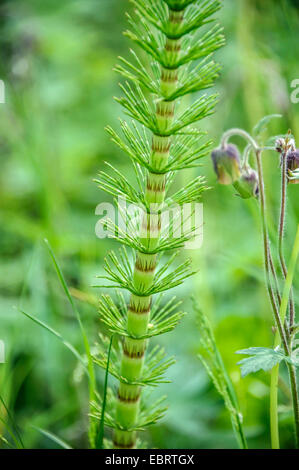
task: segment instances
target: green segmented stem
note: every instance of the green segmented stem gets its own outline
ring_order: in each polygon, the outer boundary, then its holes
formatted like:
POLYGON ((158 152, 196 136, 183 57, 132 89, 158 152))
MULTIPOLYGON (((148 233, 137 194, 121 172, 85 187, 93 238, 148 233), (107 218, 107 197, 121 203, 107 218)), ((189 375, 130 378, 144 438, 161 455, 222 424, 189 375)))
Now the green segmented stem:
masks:
MULTIPOLYGON (((127 312, 127 330, 130 336, 124 339, 121 364, 121 375, 127 381, 119 383, 117 401, 116 417, 119 428, 114 431, 113 442, 115 448, 136 448, 136 432, 131 430, 137 422, 140 406, 141 387, 127 382, 138 382, 142 373, 147 345, 147 340, 137 338, 147 334, 151 305, 151 296, 138 296, 132 294, 127 312)), ((158 209, 165 199, 166 174, 148 172, 145 193, 145 203, 152 209, 143 216, 140 239, 144 247, 144 252, 137 252, 134 270, 134 284, 137 292, 146 291, 153 285, 157 260, 157 255, 145 253, 154 250, 158 243, 161 231, 161 220, 158 209)), ((166 135, 170 128, 173 121, 175 110, 175 101, 168 101, 162 98, 156 106, 156 117, 160 135, 153 135, 152 142, 152 152, 150 160, 151 167, 161 171, 168 163, 172 138, 166 135)), ((169 96, 176 90, 178 79, 178 69, 166 69, 161 66, 161 75, 160 82, 161 96, 169 96)), ((175 64, 180 53, 181 45, 181 40, 172 40, 167 38, 165 44, 165 52, 170 63, 175 64)), ((183 11, 178 12, 170 10, 169 15, 169 25, 174 28, 177 24, 183 21, 183 11)))

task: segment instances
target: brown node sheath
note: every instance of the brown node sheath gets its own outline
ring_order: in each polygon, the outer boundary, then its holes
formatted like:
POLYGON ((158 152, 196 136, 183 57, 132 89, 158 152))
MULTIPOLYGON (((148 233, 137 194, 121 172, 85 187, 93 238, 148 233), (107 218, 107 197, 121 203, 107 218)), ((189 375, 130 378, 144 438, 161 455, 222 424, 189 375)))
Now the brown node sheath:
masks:
POLYGON ((146 313, 146 310, 150 310, 152 302, 152 298, 150 297, 148 297, 147 305, 146 308, 144 304, 145 302, 145 297, 141 297, 135 296, 133 297, 135 298, 131 297, 129 307, 133 312, 140 313, 146 313), (138 301, 139 299, 139 303, 138 301))
POLYGON ((130 305, 128 308, 128 311, 134 314, 142 315, 145 314, 149 314, 151 309, 150 307, 149 307, 145 309, 141 309, 139 310, 134 307, 130 305))
POLYGON ((167 42, 165 45, 165 50, 168 52, 176 52, 176 53, 180 52, 181 48, 181 44, 179 42, 175 41, 171 42, 167 42))
POLYGON ((135 396, 137 397, 132 397, 128 398, 128 397, 121 396, 120 392, 118 390, 118 399, 122 402, 129 403, 127 404, 132 404, 137 403, 140 398, 141 392, 140 392, 135 396))
POLYGON ((135 268, 138 270, 145 273, 154 271, 156 267, 156 259, 153 260, 153 263, 149 263, 147 264, 142 261, 138 258, 136 259, 135 268))
POLYGON ((172 10, 170 10, 169 19, 170 22, 174 24, 179 24, 183 21, 184 13, 183 11, 179 12, 172 10))
POLYGON ((172 83, 177 82, 178 78, 178 73, 177 69, 173 70, 164 68, 162 70, 161 76, 161 80, 165 83, 172 83))
POLYGON ((158 181, 153 181, 149 179, 147 181, 147 188, 149 191, 160 192, 164 192, 165 190, 165 179, 162 180, 164 181, 156 182, 158 181))
POLYGON ((125 341, 123 344, 123 353, 128 357, 132 359, 139 359, 143 358, 144 354, 145 354, 146 342, 142 340, 139 346, 143 348, 140 350, 133 350, 129 351, 127 348, 127 345, 125 341))
POLYGON ((127 445, 121 444, 123 443, 118 443, 114 438, 113 440, 113 444, 115 448, 120 449, 133 449, 135 446, 135 442, 133 442, 127 445))
POLYGON ((155 139, 153 139, 152 144, 152 150, 153 152, 162 153, 168 153, 170 149, 171 143, 170 143, 168 138, 165 139, 167 139, 165 144, 163 145, 160 139, 159 140, 155 139))
POLYGON ((157 217, 157 215, 158 214, 151 214, 150 218, 151 219, 147 221, 143 221, 142 225, 142 229, 147 231, 154 232, 159 231, 161 228, 161 222, 160 217, 157 217), (158 219, 158 221, 154 220, 157 218, 158 219))
POLYGON ((165 103, 163 101, 162 103, 157 105, 156 112, 156 114, 164 118, 173 118, 174 116, 174 111, 173 107, 172 109, 165 107, 165 103))

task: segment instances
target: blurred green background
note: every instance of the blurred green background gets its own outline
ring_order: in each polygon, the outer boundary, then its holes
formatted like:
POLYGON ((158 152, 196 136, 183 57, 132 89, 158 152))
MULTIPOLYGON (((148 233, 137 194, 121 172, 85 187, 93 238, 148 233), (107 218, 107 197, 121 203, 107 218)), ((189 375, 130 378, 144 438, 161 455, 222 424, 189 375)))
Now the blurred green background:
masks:
MULTIPOLYGON (((122 111, 112 98, 117 95, 119 78, 112 70, 119 54, 128 57, 129 42, 121 33, 127 26, 124 12, 132 8, 127 0, 1 0, 0 5, 0 77, 6 85, 6 103, 0 105, 0 321, 0 338, 6 343, 6 364, 0 364, 0 391, 20 428, 26 448, 53 448, 53 442, 35 430, 34 425, 49 430, 77 448, 87 447, 88 394, 86 381, 76 360, 60 342, 16 310, 18 306, 51 325, 83 353, 83 346, 78 326, 58 280, 43 239, 49 238, 75 296, 81 296, 77 303, 92 344, 102 330, 95 302, 100 292, 92 288, 96 275, 102 272, 103 256, 116 245, 110 240, 100 240, 95 237, 96 205, 108 199, 92 181, 107 159, 124 171, 129 171, 129 160, 110 141, 103 128, 108 124, 117 128, 122 111)), ((244 201, 235 196, 232 188, 217 186, 210 162, 207 158, 199 173, 206 175, 210 186, 215 187, 204 196, 204 242, 202 250, 182 253, 192 256, 199 273, 175 293, 185 299, 184 306, 190 313, 175 332, 159 338, 169 353, 176 355, 177 363, 168 373, 173 383, 161 386, 155 393, 168 395, 169 410, 165 419, 147 432, 146 438, 150 446, 164 448, 235 448, 236 444, 225 409, 196 356, 200 334, 195 327, 196 322, 189 300, 194 293, 214 325, 217 340, 241 403, 246 434, 251 448, 269 448, 269 374, 261 372, 241 380, 234 351, 242 348, 272 345, 272 317, 263 279, 263 263, 258 210, 255 201, 244 201)), ((237 126, 250 130, 265 114, 280 113, 285 117, 272 123, 268 135, 284 133, 290 128, 299 139, 299 105, 291 102, 291 82, 298 77, 299 0, 226 0, 218 18, 225 27, 227 46, 216 54, 224 69, 216 87, 222 96, 216 114, 203 125, 217 144, 223 130, 237 126)), ((277 155, 267 152, 264 157, 270 223, 274 233, 279 203, 279 163, 277 155)), ((282 383, 280 418, 282 447, 293 447, 292 419, 289 396, 282 383)), ((289 190, 287 248, 291 250, 295 228, 299 221, 298 186, 292 185, 289 190)), ((192 171, 181 176, 181 183, 190 179, 192 171)), ((98 370, 99 389, 103 382, 103 372, 98 370)), ((5 418, 4 408, 0 408, 0 415, 5 418)))

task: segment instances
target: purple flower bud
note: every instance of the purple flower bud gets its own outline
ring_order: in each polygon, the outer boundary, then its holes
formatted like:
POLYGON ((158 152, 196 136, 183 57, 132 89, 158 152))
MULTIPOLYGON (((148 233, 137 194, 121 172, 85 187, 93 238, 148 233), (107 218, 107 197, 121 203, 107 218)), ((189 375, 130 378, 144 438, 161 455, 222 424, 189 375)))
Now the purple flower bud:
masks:
MULTIPOLYGON (((299 149, 294 150, 296 151, 292 151, 288 153, 287 158, 287 173, 292 172, 298 169, 299 167, 299 149)), ((299 179, 295 178, 296 179, 289 179, 289 183, 292 184, 299 184, 299 179)))
POLYGON ((278 138, 275 143, 275 149, 278 153, 282 153, 284 149, 285 145, 285 139, 283 138, 278 138))
POLYGON ((220 184, 228 185, 233 183, 239 179, 241 173, 240 168, 240 155, 238 150, 236 146, 229 144, 214 150, 211 155, 215 172, 217 176, 218 180, 220 184))
POLYGON ((240 196, 244 199, 248 199, 252 197, 258 198, 259 194, 259 180, 257 172, 251 168, 247 168, 242 171, 241 176, 239 180, 234 183, 234 186, 240 196))
POLYGON ((295 140, 288 135, 286 138, 278 138, 275 143, 275 149, 278 153, 282 153, 287 151, 291 151, 292 152, 296 150, 295 141, 295 140))

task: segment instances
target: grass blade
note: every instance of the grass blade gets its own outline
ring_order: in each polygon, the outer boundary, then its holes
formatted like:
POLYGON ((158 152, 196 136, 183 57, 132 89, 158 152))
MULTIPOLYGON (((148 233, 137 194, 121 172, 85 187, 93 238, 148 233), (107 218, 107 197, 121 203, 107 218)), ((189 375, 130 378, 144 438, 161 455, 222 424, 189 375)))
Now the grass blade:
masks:
POLYGON ((80 362, 83 366, 85 371, 88 376, 88 370, 87 372, 86 366, 82 357, 78 351, 67 341, 62 337, 62 335, 55 330, 49 326, 44 322, 40 320, 36 317, 20 309, 18 309, 20 313, 21 313, 30 319, 37 324, 45 329, 53 335, 63 343, 72 353, 80 362))
MULTIPOLYGON (((2 396, 0 394, 0 400, 3 406, 12 425, 12 429, 15 431, 16 439, 14 436, 14 440, 16 443, 17 439, 22 448, 24 448, 24 444, 23 443, 22 438, 17 425, 14 420, 9 409, 6 404, 2 396)), ((7 426, 7 422, 6 424, 4 420, 1 421, 7 426)), ((12 435, 10 432, 13 438, 14 434, 12 431, 12 435)))
POLYGON ((2 441, 5 445, 11 449, 15 448, 13 447, 12 444, 9 443, 6 438, 1 435, 0 436, 0 441, 2 441))
MULTIPOLYGON (((49 252, 59 279, 66 295, 68 299, 74 313, 77 319, 81 332, 84 344, 85 351, 87 356, 88 365, 89 383, 89 399, 91 404, 95 400, 96 394, 96 381, 94 367, 89 343, 87 335, 84 326, 83 326, 79 312, 69 290, 62 271, 60 268, 57 260, 53 250, 48 240, 46 239, 44 240, 49 252)), ((94 439, 96 427, 96 424, 93 418, 90 418, 91 427, 89 435, 91 447, 95 447, 94 439)))
POLYGON ((99 431, 97 438, 97 443, 96 447, 97 449, 101 449, 103 448, 104 428, 104 422, 106 403, 108 384, 109 367, 111 351, 113 338, 113 334, 111 337, 109 346, 108 351, 107 364, 105 374, 104 389, 103 394, 103 398, 101 414, 101 418, 100 422, 99 431))
POLYGON ((42 434, 47 437, 52 441, 59 445, 60 446, 64 449, 72 449, 72 447, 60 438, 52 433, 48 431, 38 427, 34 426, 32 426, 34 429, 38 431, 42 434))

